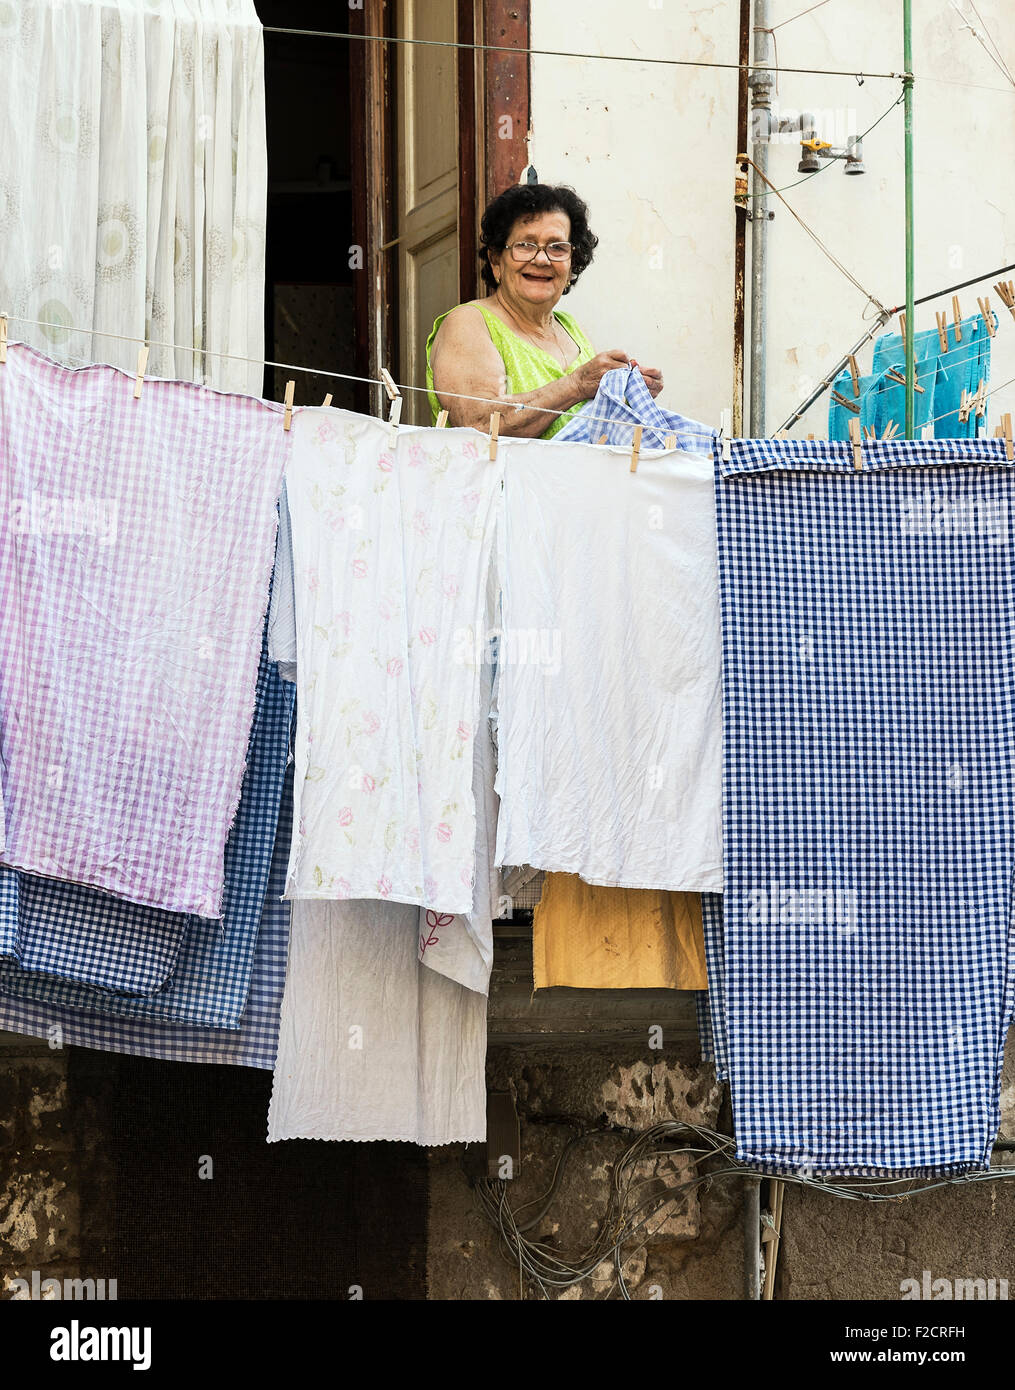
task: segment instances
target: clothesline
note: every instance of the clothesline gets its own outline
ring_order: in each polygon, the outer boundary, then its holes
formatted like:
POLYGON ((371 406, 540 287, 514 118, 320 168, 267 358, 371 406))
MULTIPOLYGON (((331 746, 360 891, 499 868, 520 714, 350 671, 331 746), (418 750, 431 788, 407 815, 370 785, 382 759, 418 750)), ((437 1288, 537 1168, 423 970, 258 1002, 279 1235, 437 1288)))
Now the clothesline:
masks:
MULTIPOLYGON (((510 53, 517 56, 541 56, 655 64, 659 65, 727 70, 773 70, 772 64, 747 64, 712 62, 700 60, 646 57, 642 55, 627 55, 540 49, 523 46, 499 45, 381 35, 290 28, 278 26, 263 26, 263 32, 291 36, 338 39, 415 46, 428 46, 473 51, 510 53)), ((859 81, 871 78, 899 80, 909 75, 903 72, 868 72, 844 69, 836 70, 801 68, 780 68, 781 72, 813 75, 851 77, 859 81)))
MULTIPOLYGON (((41 327, 61 327, 68 332, 102 336, 120 341, 208 355, 256 366, 260 365, 386 388, 386 383, 381 379, 274 361, 215 351, 189 345, 142 339, 138 336, 108 333, 102 330, 74 328, 63 324, 56 325, 49 321, 32 320, 18 315, 2 315, 12 322, 41 327)), ((442 390, 440 395, 489 405, 502 412, 509 410, 538 409, 544 414, 558 416, 565 415, 566 411, 540 407, 533 407, 497 399, 442 390)), ((712 438, 715 430, 685 431, 680 432, 687 437, 712 438)), ((428 392, 428 388, 395 382, 398 391, 428 392)), ((986 399, 1015 382, 1013 378, 985 392, 986 399)), ((598 424, 609 425, 615 422, 605 417, 588 415, 583 418, 598 424)), ((949 411, 924 422, 931 425, 955 412, 949 411)), ((962 358, 956 355, 951 361, 958 363, 962 358)), ((661 433, 655 427, 651 426, 653 433, 661 433)), ((980 282, 970 281, 966 285, 980 282)), ((269 402, 273 406, 281 403, 269 402)))
POLYGON ((502 52, 522 56, 539 56, 624 62, 733 71, 752 71, 765 70, 775 73, 851 77, 860 85, 868 78, 899 81, 911 76, 916 81, 958 86, 1010 95, 1012 89, 931 76, 911 74, 902 71, 870 72, 847 69, 814 69, 798 67, 783 67, 776 63, 727 63, 688 59, 654 58, 638 55, 609 54, 563 50, 544 50, 519 45, 515 46, 482 44, 448 40, 430 40, 397 36, 299 29, 276 26, 263 26, 263 32, 289 36, 340 39, 418 46, 429 46, 478 52, 502 52))

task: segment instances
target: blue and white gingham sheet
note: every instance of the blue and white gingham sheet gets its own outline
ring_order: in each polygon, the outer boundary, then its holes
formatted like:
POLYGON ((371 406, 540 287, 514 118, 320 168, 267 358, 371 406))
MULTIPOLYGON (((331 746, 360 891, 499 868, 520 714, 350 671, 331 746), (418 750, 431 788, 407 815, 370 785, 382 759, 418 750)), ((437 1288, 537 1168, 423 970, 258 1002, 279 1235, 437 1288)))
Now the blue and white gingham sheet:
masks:
POLYGON ((183 916, 183 944, 172 975, 156 993, 129 995, 79 982, 83 969, 121 981, 134 953, 139 961, 145 962, 143 928, 153 911, 80 886, 32 879, 32 896, 26 900, 27 875, 21 878, 20 930, 42 947, 48 942, 50 975, 28 970, 9 960, 0 961, 0 993, 73 1009, 86 1009, 117 1016, 183 1022, 218 1028, 238 1028, 248 991, 256 939, 266 890, 289 747, 294 687, 282 681, 262 642, 255 711, 240 802, 225 850, 224 921, 183 916), (78 980, 56 977, 59 970, 78 970, 78 980))
POLYGON ((643 425, 642 446, 648 449, 665 448, 667 436, 676 435, 676 448, 687 452, 710 453, 716 432, 704 425, 660 407, 651 395, 640 369, 633 367, 614 369, 602 377, 595 397, 553 437, 558 441, 597 443, 604 434, 608 445, 623 447, 632 445, 635 425, 643 425))
POLYGON ((0 1029, 48 1039, 52 1047, 70 1045, 183 1062, 236 1065, 272 1070, 275 1060, 289 940, 290 903, 282 900, 292 832, 292 769, 285 778, 268 884, 260 916, 247 999, 238 1028, 229 1030, 144 1018, 123 1018, 0 994, 0 1029))
POLYGON ((176 967, 191 922, 199 919, 134 904, 77 884, 25 874, 0 866, 0 874, 14 929, 3 933, 12 945, 0 953, 0 980, 10 972, 16 977, 28 973, 134 995, 148 995, 164 987, 176 967))
MULTIPOLYGON (((858 473, 848 443, 734 440, 730 462, 716 461, 723 652, 724 776, 724 889, 721 937, 711 919, 710 985, 724 978, 731 1087, 739 1158, 776 1172, 958 1174, 987 1168, 999 1120, 1000 1074, 1007 1026, 1015 1005, 1011 906, 1015 843, 1015 472, 999 440, 866 443, 858 473), (711 972, 715 950, 723 951, 724 972, 711 972)), ((723 1029, 713 1018, 713 1046, 723 1029)))

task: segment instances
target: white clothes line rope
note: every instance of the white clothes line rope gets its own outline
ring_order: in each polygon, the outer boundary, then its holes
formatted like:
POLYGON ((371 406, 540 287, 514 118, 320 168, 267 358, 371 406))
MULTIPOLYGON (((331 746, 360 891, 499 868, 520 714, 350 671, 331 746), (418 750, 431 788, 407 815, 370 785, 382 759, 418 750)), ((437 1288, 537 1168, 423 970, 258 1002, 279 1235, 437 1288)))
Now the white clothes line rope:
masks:
MULTIPOLYGON (((12 322, 41 327, 58 327, 68 332, 102 336, 119 341, 136 343, 140 346, 159 347, 221 357, 255 366, 260 365, 379 387, 386 390, 386 383, 380 378, 373 378, 310 367, 211 351, 195 346, 143 339, 137 336, 108 333, 102 330, 73 328, 61 323, 33 320, 13 315, 0 315, 12 322)), ((531 409, 538 410, 547 415, 560 416, 569 412, 502 400, 441 390, 440 395, 490 405, 501 412, 531 409)), ((429 388, 395 382, 397 390, 429 393, 429 388)), ((678 432, 685 437, 711 438, 715 431, 693 432, 685 429, 678 432)), ((1013 378, 985 392, 985 399, 1015 383, 1013 378)), ((592 422, 607 425, 616 423, 608 418, 588 415, 582 417, 592 422)), ((928 420, 925 424, 931 424, 956 412, 950 411, 928 420)), ((961 360, 961 354, 952 358, 953 363, 961 360)), ((660 432, 653 427, 654 434, 660 432)), ((280 402, 270 402, 281 406, 280 402)))
MULTIPOLYGON (((203 348, 154 340, 141 339, 135 335, 121 335, 93 329, 82 329, 9 315, 9 321, 41 327, 58 326, 69 334, 81 332, 151 347, 176 349, 220 357, 253 365, 260 365, 386 388, 387 384, 384 380, 304 366, 219 352, 211 352, 203 348)), ((546 415, 561 416, 570 412, 529 404, 442 390, 440 395, 485 404, 502 413, 509 411, 536 410, 546 415)), ((428 393, 429 388, 394 382, 398 392, 406 391, 428 393)), ((677 432, 686 437, 710 438, 714 432, 709 430, 694 432, 685 429, 677 432)), ((616 422, 605 417, 583 416, 586 420, 609 425, 616 422)))

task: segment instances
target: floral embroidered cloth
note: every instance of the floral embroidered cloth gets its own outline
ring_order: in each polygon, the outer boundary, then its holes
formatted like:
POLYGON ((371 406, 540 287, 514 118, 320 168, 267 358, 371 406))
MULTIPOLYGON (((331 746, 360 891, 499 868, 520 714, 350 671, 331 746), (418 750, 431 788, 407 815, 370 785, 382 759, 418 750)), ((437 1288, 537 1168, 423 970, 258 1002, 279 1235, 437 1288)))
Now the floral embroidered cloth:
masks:
POLYGON ((225 842, 239 802, 277 528, 277 502, 289 440, 277 409, 250 397, 218 393, 188 383, 147 379, 137 400, 132 378, 109 366, 63 369, 24 345, 11 345, 0 373, 0 478, 6 519, 0 530, 0 758, 7 826, 3 863, 28 872, 87 885, 140 904, 210 918, 221 916, 225 842))
POLYGON ((286 894, 293 899, 386 899, 446 913, 472 913, 476 839, 473 775, 475 729, 481 714, 479 674, 486 646, 482 631, 494 517, 500 496, 503 463, 490 461, 487 443, 472 430, 399 431, 382 422, 338 409, 302 410, 293 423, 293 454, 286 482, 292 531, 297 640, 297 733, 295 751, 295 827, 286 894))

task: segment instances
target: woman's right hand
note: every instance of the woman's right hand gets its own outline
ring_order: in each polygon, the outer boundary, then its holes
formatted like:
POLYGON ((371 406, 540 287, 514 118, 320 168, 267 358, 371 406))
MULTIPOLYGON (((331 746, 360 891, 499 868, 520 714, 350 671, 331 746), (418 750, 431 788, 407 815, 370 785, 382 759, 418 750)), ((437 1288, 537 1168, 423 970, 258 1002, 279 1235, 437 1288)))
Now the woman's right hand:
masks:
POLYGON ((612 350, 599 354, 575 369, 570 374, 578 400, 590 400, 595 397, 602 377, 610 371, 631 364, 627 354, 620 350, 612 350))

